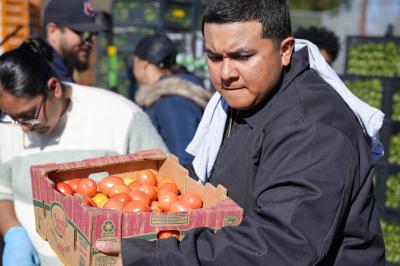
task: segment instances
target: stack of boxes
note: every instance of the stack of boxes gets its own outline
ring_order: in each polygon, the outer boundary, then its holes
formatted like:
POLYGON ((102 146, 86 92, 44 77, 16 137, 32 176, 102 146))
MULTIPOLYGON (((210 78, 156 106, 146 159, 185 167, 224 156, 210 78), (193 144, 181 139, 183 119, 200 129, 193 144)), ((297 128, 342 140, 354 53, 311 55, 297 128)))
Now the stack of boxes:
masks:
POLYGON ((0 54, 16 48, 27 38, 34 32, 39 32, 40 28, 40 2, 37 0, 26 1, 28 0, 0 0, 0 54))

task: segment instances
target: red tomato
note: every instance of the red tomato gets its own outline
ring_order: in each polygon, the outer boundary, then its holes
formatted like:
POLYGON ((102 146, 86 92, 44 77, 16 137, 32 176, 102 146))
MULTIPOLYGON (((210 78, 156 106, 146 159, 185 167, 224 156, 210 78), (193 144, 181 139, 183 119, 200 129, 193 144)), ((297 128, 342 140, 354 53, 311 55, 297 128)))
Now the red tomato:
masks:
POLYGON ((131 201, 132 199, 129 195, 128 193, 123 192, 121 193, 115 194, 110 198, 112 199, 116 199, 123 203, 125 205, 131 201))
POLYGON ((97 205, 96 204, 94 200, 93 202, 93 199, 86 195, 77 193, 75 195, 81 196, 83 199, 83 205, 93 207, 97 207, 97 205))
POLYGON ((150 208, 152 212, 162 212, 162 210, 161 209, 158 201, 153 201, 151 204, 150 208))
POLYGON ((69 180, 63 181, 66 183, 71 187, 74 192, 76 192, 81 180, 81 178, 74 178, 69 180))
POLYGON ((142 184, 138 189, 146 193, 151 199, 151 201, 153 201, 157 199, 157 188, 155 186, 147 184, 142 184))
POLYGON ((179 197, 179 200, 186 203, 188 205, 193 209, 197 209, 202 207, 203 203, 202 199, 201 198, 198 194, 191 192, 187 192, 185 193, 179 197))
POLYGON ((164 231, 160 231, 157 235, 157 239, 163 239, 171 237, 175 237, 175 238, 179 239, 180 233, 178 230, 162 230, 164 231))
POLYGON ((99 186, 102 193, 108 195, 109 197, 109 192, 112 187, 119 184, 124 184, 123 179, 117 176, 109 176, 104 178, 99 182, 99 186))
POLYGON ((158 196, 166 192, 171 192, 177 195, 179 195, 179 190, 176 184, 174 183, 163 183, 158 189, 158 196))
POLYGON ((163 212, 168 212, 170 207, 171 203, 177 200, 178 200, 178 196, 172 192, 166 192, 162 194, 160 194, 158 199, 160 207, 163 212))
POLYGON ((103 206, 103 208, 107 209, 111 209, 119 211, 122 211, 123 207, 124 209, 124 204, 118 200, 116 199, 110 199, 108 200, 107 201, 103 206))
POLYGON ((142 184, 140 183, 135 181, 135 182, 130 183, 128 186, 131 190, 135 190, 139 189, 140 186, 141 188, 142 184))
POLYGON ((111 197, 116 194, 124 192, 124 193, 128 193, 132 191, 131 190, 127 185, 123 184, 119 184, 114 186, 109 190, 109 196, 111 197))
POLYGON ((161 187, 163 184, 167 183, 171 183, 175 184, 175 181, 172 179, 167 177, 163 177, 162 179, 161 177, 158 183, 157 187, 161 187))
POLYGON ((138 171, 136 175, 136 181, 142 184, 149 184, 155 186, 157 185, 157 179, 152 170, 150 169, 146 169, 144 170, 138 171))
POLYGON ((175 200, 177 201, 172 202, 169 208, 169 212, 182 212, 190 210, 191 208, 187 203, 179 200, 175 200))
POLYGON ((147 205, 148 206, 150 206, 151 202, 151 198, 144 192, 140 190, 134 190, 130 192, 129 195, 132 199, 133 200, 137 200, 141 201, 147 205))
POLYGON ((55 187, 56 190, 65 195, 73 195, 74 193, 73 189, 66 183, 62 182, 58 182, 55 187))
POLYGON ((149 212, 150 210, 149 206, 144 203, 143 201, 137 200, 131 200, 127 205, 126 204, 122 210, 124 212, 149 212))
POLYGON ((92 197, 97 191, 97 183, 93 180, 89 178, 82 178, 76 192, 80 194, 86 195, 90 197, 92 197))

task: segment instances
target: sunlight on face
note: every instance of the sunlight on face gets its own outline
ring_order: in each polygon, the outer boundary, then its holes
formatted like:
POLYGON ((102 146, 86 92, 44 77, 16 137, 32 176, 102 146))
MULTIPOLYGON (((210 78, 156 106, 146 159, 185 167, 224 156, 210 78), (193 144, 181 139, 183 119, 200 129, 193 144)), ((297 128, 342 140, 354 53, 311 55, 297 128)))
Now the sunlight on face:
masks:
POLYGON ((217 90, 224 98, 232 108, 243 110, 252 109, 265 99, 278 83, 285 63, 282 59, 282 53, 280 48, 276 48, 272 40, 262 38, 262 24, 258 22, 236 22, 238 23, 216 24, 205 24, 204 29, 204 35, 206 50, 208 58, 208 66, 212 82, 217 90))

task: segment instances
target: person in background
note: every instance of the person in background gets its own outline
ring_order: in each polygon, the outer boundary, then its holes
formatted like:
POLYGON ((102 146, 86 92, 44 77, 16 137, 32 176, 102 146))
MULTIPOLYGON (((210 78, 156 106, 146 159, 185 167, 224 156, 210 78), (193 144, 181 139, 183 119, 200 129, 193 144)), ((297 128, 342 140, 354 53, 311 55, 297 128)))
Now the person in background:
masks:
POLYGON ((175 60, 177 53, 177 48, 173 41, 164 33, 156 33, 145 37, 139 41, 134 51, 133 73, 140 86, 135 98, 135 102, 144 109, 151 119, 154 125, 165 142, 170 152, 176 155, 182 165, 189 165, 192 161, 193 157, 185 151, 188 144, 192 139, 203 114, 203 111, 210 97, 210 93, 202 87, 202 81, 196 76, 191 73, 183 71, 177 66, 175 60))
POLYGON ((331 65, 336 59, 340 49, 340 45, 339 40, 335 33, 329 30, 324 27, 318 27, 312 26, 308 28, 299 27, 297 31, 294 33, 294 37, 300 39, 304 39, 309 41, 313 43, 319 48, 320 52, 325 59, 327 63, 331 65))
POLYGON ((56 0, 50 0, 44 8, 42 23, 43 31, 44 36, 47 42, 54 50, 51 65, 53 69, 62 81, 73 82, 73 70, 82 71, 87 70, 89 66, 89 59, 93 46, 94 36, 101 31, 107 30, 106 28, 95 23, 95 12, 89 0, 68 0, 64 1, 56 0))
POLYGON ((0 56, 0 108, 6 115, 0 122, 0 232, 4 237, 5 245, 2 260, 4 266, 17 265, 40 265, 62 265, 46 241, 42 240, 35 229, 35 224, 30 175, 30 165, 76 161, 96 157, 132 153, 136 151, 153 148, 160 148, 167 152, 166 147, 147 115, 137 106, 126 98, 106 90, 72 83, 61 82, 46 60, 52 54, 42 49, 36 40, 28 40, 18 48, 0 56))
MULTIPOLYGON (((203 32, 210 76, 217 93, 210 99, 193 140, 187 150, 196 155, 193 166, 200 181, 223 186, 227 189, 228 195, 244 209, 243 221, 237 226, 226 226, 215 232, 214 228, 196 228, 186 233, 181 242, 173 237, 155 241, 132 239, 122 239, 122 265, 268 265, 307 266, 311 265, 370 266, 384 265, 384 246, 373 188, 374 164, 371 158, 371 140, 382 125, 383 114, 351 95, 342 94, 339 88, 346 89, 341 81, 313 46, 292 37, 289 9, 285 0, 208 0, 203 20, 203 32), (359 122, 358 117, 370 111, 381 122, 376 124, 359 122), (347 103, 356 100, 364 108, 352 109, 347 103)), ((101 251, 115 254, 121 252, 121 244, 98 240, 96 247, 101 251)))

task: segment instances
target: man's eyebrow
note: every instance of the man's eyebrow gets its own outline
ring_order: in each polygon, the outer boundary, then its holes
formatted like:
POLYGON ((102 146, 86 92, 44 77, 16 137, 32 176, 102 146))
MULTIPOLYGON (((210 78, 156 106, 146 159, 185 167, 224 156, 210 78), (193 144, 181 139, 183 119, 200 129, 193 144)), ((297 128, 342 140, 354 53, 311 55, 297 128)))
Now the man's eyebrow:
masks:
MULTIPOLYGON (((231 57, 231 56, 236 57, 234 56, 239 56, 244 54, 247 55, 256 53, 256 50, 254 49, 242 48, 242 47, 235 50, 228 52, 226 52, 227 55, 231 57)), ((207 54, 218 55, 220 54, 216 53, 210 49, 206 48, 208 49, 205 50, 207 54)))

